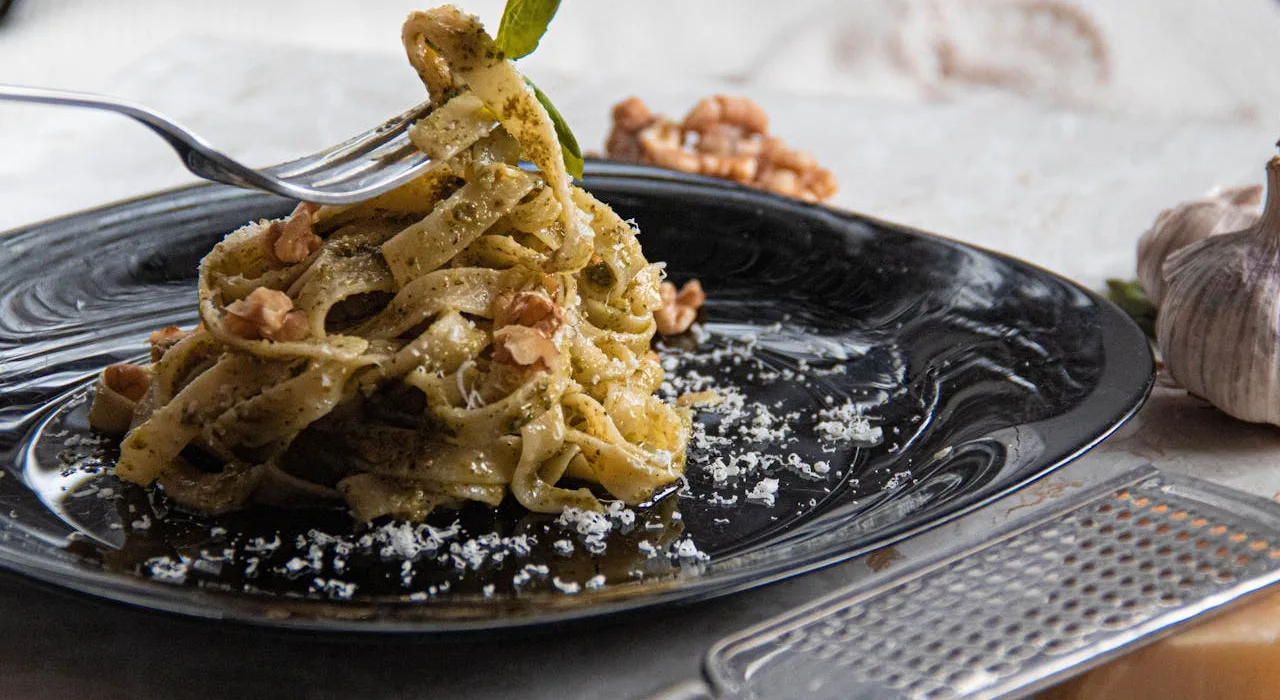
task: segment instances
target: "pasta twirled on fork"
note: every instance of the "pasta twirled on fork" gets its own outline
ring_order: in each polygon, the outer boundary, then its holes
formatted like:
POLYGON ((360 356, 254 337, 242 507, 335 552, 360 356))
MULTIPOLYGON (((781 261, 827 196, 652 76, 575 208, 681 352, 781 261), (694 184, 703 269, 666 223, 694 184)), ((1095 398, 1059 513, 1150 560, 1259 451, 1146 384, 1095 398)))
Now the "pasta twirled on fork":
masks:
POLYGON ((536 513, 600 506, 588 488, 567 488, 564 477, 600 485, 614 497, 635 505, 680 477, 690 428, 689 414, 654 397, 663 369, 649 351, 663 270, 643 257, 634 228, 570 180, 551 118, 514 65, 501 54, 476 18, 446 6, 410 15, 402 33, 409 59, 426 85, 435 110, 409 131, 415 146, 445 165, 398 189, 351 207, 300 206, 285 220, 255 222, 227 236, 200 264, 199 326, 189 333, 168 329, 153 336, 153 364, 103 372, 90 416, 96 428, 126 433, 115 474, 140 485, 156 482, 177 502, 208 513, 227 512, 254 501, 288 505, 343 500, 360 521, 386 515, 418 521, 439 506, 475 501, 496 505, 509 493, 536 513), (536 172, 516 167, 521 158, 533 162, 536 172))

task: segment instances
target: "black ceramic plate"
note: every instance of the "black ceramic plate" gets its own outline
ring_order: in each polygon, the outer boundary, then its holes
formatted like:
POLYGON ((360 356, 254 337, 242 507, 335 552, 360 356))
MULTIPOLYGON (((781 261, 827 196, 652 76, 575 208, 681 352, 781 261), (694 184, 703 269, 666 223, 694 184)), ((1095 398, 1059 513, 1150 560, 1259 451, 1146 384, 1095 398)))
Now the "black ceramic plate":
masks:
POLYGON ((647 256, 668 262, 672 279, 699 278, 710 295, 699 331, 663 346, 671 396, 712 386, 725 403, 700 413, 685 486, 644 508, 620 509, 594 520, 529 515, 516 506, 442 513, 418 528, 392 523, 354 529, 341 511, 278 511, 261 508, 215 520, 177 511, 160 495, 121 483, 105 473, 114 446, 88 432, 84 421, 88 386, 103 365, 142 358, 149 330, 194 320, 194 269, 217 238, 250 219, 283 215, 291 204, 265 195, 210 186, 181 189, 33 226, 0 239, 0 566, 61 586, 155 609, 277 626, 333 630, 442 632, 547 623, 718 595, 796 574, 868 551, 955 517, 1043 476, 1100 440, 1134 412, 1148 392, 1154 365, 1144 335, 1117 310, 1076 285, 1019 261, 899 227, 714 181, 654 170, 593 163, 586 187, 640 226, 647 256))

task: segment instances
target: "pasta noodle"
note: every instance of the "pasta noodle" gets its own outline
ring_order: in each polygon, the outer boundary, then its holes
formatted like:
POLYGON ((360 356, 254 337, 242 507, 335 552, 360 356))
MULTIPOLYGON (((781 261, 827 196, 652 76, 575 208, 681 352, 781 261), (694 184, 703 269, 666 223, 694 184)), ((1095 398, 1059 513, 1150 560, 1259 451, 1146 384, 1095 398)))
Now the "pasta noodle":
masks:
POLYGON ((144 486, 157 482, 169 497, 190 508, 218 514, 256 502, 297 505, 345 500, 355 518, 424 519, 433 509, 472 500, 496 506, 509 493, 529 511, 554 513, 569 507, 600 509, 592 483, 629 504, 638 504, 681 476, 690 428, 689 414, 654 397, 664 372, 649 348, 661 300, 662 267, 645 260, 632 227, 569 179, 551 119, 513 64, 502 56, 477 20, 449 6, 410 15, 402 31, 409 59, 428 89, 434 111, 409 130, 414 145, 445 164, 399 189, 345 208, 302 204, 286 220, 254 222, 225 237, 199 265, 199 327, 187 333, 170 328, 153 335, 153 362, 149 367, 115 366, 100 377, 90 420, 101 431, 125 432, 115 475, 144 486), (521 158, 532 162, 537 171, 516 167, 521 158))

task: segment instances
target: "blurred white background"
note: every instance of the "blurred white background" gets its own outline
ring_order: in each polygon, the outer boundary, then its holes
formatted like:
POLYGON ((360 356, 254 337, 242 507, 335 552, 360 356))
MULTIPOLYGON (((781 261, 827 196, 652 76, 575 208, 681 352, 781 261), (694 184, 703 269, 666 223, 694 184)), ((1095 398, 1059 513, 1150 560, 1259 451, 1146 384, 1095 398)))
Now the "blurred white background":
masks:
MULTIPOLYGON (((629 94, 640 94, 658 110, 678 118, 701 96, 716 91, 751 95, 769 110, 777 135, 817 155, 842 181, 834 203, 998 248, 1084 279, 1131 274, 1131 243, 1160 208, 1221 183, 1256 181, 1280 129, 1280 1, 1250 0, 565 0, 540 49, 521 64, 564 112, 586 150, 602 147, 610 105, 629 94)), ((261 165, 299 156, 362 130, 422 99, 422 87, 403 60, 398 30, 405 13, 435 0, 17 0, 0 29, 0 81, 83 89, 132 98, 177 118, 232 154, 261 165)), ((0 103, 0 230, 191 180, 164 143, 130 122, 111 115, 0 103)), ((495 30, 503 0, 457 0, 495 30)))
MULTIPOLYGON (((543 48, 526 61, 527 72, 603 73, 674 81, 700 77, 800 91, 899 99, 934 99, 989 88, 1077 106, 1169 116, 1252 119, 1280 108, 1280 83, 1268 75, 1280 58, 1280 3, 1270 0, 600 0, 566 0, 543 48)), ((93 89, 166 47, 209 37, 276 46, 295 46, 396 55, 396 29, 406 13, 429 0, 204 0, 18 0, 0 35, 0 80, 93 89)), ((503 0, 465 0, 462 5, 495 27, 503 0)))

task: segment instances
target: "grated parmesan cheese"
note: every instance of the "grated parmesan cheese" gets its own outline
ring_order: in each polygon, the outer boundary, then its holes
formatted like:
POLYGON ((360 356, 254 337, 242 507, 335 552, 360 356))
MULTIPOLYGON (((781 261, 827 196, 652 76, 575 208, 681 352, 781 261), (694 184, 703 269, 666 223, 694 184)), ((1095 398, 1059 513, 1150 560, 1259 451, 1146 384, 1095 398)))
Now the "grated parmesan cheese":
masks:
POLYGON ((189 569, 189 561, 184 557, 174 559, 168 556, 158 556, 146 560, 143 565, 150 577, 157 580, 169 583, 182 583, 186 580, 189 569))
POLYGON ((776 495, 778 490, 779 480, 774 478, 763 478, 754 485, 747 493, 745 497, 748 502, 762 504, 766 506, 774 506, 776 499, 776 495))

